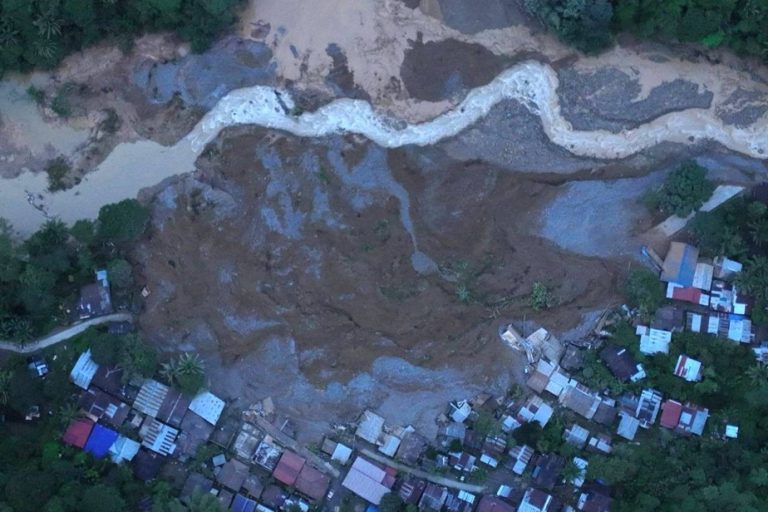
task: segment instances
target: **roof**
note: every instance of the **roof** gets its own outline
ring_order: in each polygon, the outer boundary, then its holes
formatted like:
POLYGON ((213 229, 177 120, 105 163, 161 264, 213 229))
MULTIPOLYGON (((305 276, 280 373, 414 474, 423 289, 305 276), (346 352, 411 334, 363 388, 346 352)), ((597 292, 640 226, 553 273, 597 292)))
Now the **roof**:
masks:
POLYGON ((532 374, 527 381, 527 385, 537 393, 542 393, 545 389, 549 381, 549 379, 556 369, 556 365, 549 361, 544 359, 539 359, 536 365, 536 367, 532 374))
POLYGON ((96 283, 91 283, 81 287, 80 296, 75 306, 78 317, 82 319, 109 314, 113 311, 108 284, 96 283))
POLYGON ((257 446, 253 459, 256 463, 268 470, 271 471, 276 467, 282 451, 279 447, 272 443, 271 440, 265 439, 257 446))
POLYGON ((642 391, 635 414, 635 415, 640 422, 640 427, 647 428, 655 422, 661 406, 662 396, 658 391, 649 388, 642 391))
POLYGON ((129 398, 126 393, 126 387, 123 383, 124 370, 122 368, 108 367, 101 365, 97 370, 90 384, 114 396, 125 400, 129 398))
POLYGON ((739 426, 727 424, 725 430, 725 437, 730 438, 734 439, 738 438, 739 428, 739 426))
POLYGON ((532 488, 528 488, 525 493, 523 499, 517 509, 517 512, 548 512, 546 511, 554 510, 556 503, 553 497, 546 493, 537 489, 532 488))
POLYGON ((198 415, 210 423, 215 426, 221 415, 225 406, 225 402, 213 394, 207 391, 206 391, 199 394, 193 398, 189 405, 189 410, 198 415))
POLYGON ((708 409, 690 403, 686 403, 683 407, 679 422, 676 431, 682 434, 687 434, 702 435, 704 430, 705 425, 709 415, 708 409))
POLYGON ((417 504, 419 501, 427 484, 425 480, 414 477, 410 477, 402 483, 398 493, 401 499, 407 504, 417 504))
POLYGON ((615 400, 609 398, 603 397, 599 406, 592 420, 606 426, 611 426, 615 421, 618 411, 615 400))
POLYGON ((170 455, 174 453, 176 449, 176 445, 174 442, 178 434, 178 430, 163 423, 151 417, 147 417, 144 421, 139 432, 139 436, 143 439, 142 446, 162 455, 170 455))
POLYGON ((305 464, 301 470, 296 481, 295 486, 298 491, 313 500, 319 501, 324 497, 330 485, 330 478, 309 464, 305 464))
POLYGON ((660 279, 665 282, 674 282, 686 286, 692 286, 698 260, 699 252, 698 248, 679 242, 671 242, 669 250, 663 263, 660 279))
POLYGON ((273 508, 280 508, 284 503, 288 496, 286 492, 282 488, 275 485, 270 485, 262 492, 261 499, 262 503, 273 508))
POLYGON ((510 465, 512 470, 515 474, 522 475, 531 459, 534 454, 534 450, 532 447, 525 445, 518 445, 509 450, 509 455, 512 460, 510 465))
POLYGON ((260 478, 256 475, 249 473, 242 485, 242 489, 246 491, 250 495, 256 498, 260 496, 264 489, 264 485, 260 478))
POLYGON ((80 408, 95 421, 102 420, 118 428, 124 423, 130 411, 130 407, 102 391, 91 388, 81 395, 79 402, 80 408))
POLYGON ((188 476, 180 493, 180 498, 183 500, 196 494, 207 494, 213 487, 213 481, 201 474, 196 472, 193 472, 188 476))
POLYGON ((69 425, 62 438, 62 441, 67 444, 80 448, 84 448, 87 442, 91 432, 94 426, 93 422, 87 419, 80 418, 72 421, 69 425))
POLYGON ((651 327, 656 329, 669 331, 682 330, 685 325, 685 317, 683 309, 677 307, 672 305, 668 305, 657 309, 652 320, 651 327))
POLYGON ((331 459, 339 462, 343 465, 347 464, 351 456, 352 452, 351 448, 341 443, 337 443, 332 454, 331 459))
POLYGON ((395 454, 401 442, 400 438, 391 434, 383 434, 383 440, 378 449, 377 450, 390 457, 394 457, 395 454))
POLYGON ((81 354, 75 364, 70 374, 70 380, 77 386, 83 389, 87 390, 99 366, 92 358, 90 349, 81 354))
POLYGON ((390 492, 390 488, 382 483, 386 480, 387 475, 385 470, 362 458, 358 457, 354 462, 341 485, 371 503, 378 505, 384 495, 390 492))
POLYGON ((175 427, 179 427, 189 407, 190 403, 189 399, 176 389, 170 388, 164 399, 158 412, 157 419, 175 427))
POLYGON ((100 459, 104 457, 109 453, 109 449, 118 438, 118 433, 102 425, 96 424, 93 428, 84 449, 87 452, 93 455, 96 459, 100 459))
POLYGON ((534 469, 532 473, 534 484, 545 489, 552 489, 557 482, 560 474, 565 465, 565 459, 557 454, 548 454, 539 456, 535 463, 534 469))
POLYGON ((118 464, 124 461, 131 461, 139 451, 140 445, 139 443, 131 439, 121 435, 112 445, 109 450, 111 460, 116 464, 118 464))
POLYGON ((561 395, 559 401, 563 406, 572 410, 587 419, 592 419, 596 412, 601 402, 600 397, 594 392, 582 385, 574 382, 575 384, 568 386, 561 395))
POLYGON ((196 454, 198 448, 209 440, 215 428, 214 426, 210 424, 198 415, 190 413, 185 415, 180 427, 180 433, 176 441, 177 447, 177 452, 181 458, 192 457, 196 454))
POLYGON ((588 492, 581 493, 578 500, 577 505, 578 510, 585 512, 610 512, 612 499, 604 494, 592 491, 586 491, 588 492))
POLYGON ((164 461, 163 457, 146 450, 139 450, 133 461, 134 474, 139 480, 146 481, 152 480, 158 476, 164 461))
POLYGON ((677 401, 669 399, 664 402, 661 407, 662 412, 660 420, 660 426, 670 429, 677 427, 682 411, 682 404, 677 401))
POLYGON ((564 440, 568 443, 579 448, 583 448, 587 441, 589 437, 589 431, 583 427, 577 424, 574 424, 565 430, 564 435, 564 440))
POLYGON ((634 382, 645 377, 645 373, 641 365, 637 363, 631 354, 626 348, 608 344, 600 351, 600 356, 610 370, 619 380, 624 381, 632 380, 634 382))
POLYGON ((222 466, 219 472, 216 476, 216 481, 223 486, 236 492, 239 491, 249 474, 249 467, 236 459, 231 459, 222 466))
POLYGON ((426 438, 416 432, 411 432, 404 436, 397 451, 397 458, 410 465, 415 465, 428 446, 428 442, 426 438))
POLYGON ((739 262, 721 256, 714 258, 714 278, 728 280, 734 278, 736 274, 742 271, 743 265, 739 262))
POLYGON ((649 328, 646 326, 638 326, 635 333, 640 336, 640 351, 643 353, 648 355, 658 353, 668 353, 672 337, 672 332, 653 328, 649 328))
POLYGON ((170 391, 169 387, 153 379, 146 379, 143 384, 134 402, 133 407, 140 412, 148 415, 152 417, 157 417, 160 409, 166 396, 170 391))
POLYGON ((306 462, 306 459, 289 450, 285 450, 282 455, 273 473, 273 477, 280 482, 289 486, 294 486, 299 474, 306 462))
POLYGON ((710 296, 704 293, 699 289, 695 287, 685 287, 678 284, 670 282, 667 285, 665 297, 670 299, 687 302, 698 305, 707 306, 710 301, 710 296))
POLYGON ((433 483, 428 483, 423 493, 418 506, 422 509, 434 510, 439 511, 444 505, 448 495, 448 491, 447 488, 433 483))
POLYGON ((515 512, 515 507, 509 504, 498 497, 489 495, 484 495, 481 499, 475 512, 515 512))
POLYGON ((367 409, 363 414, 356 430, 355 435, 373 444, 377 443, 380 435, 381 435, 385 420, 380 416, 367 409))
POLYGON ((713 273, 714 269, 712 265, 706 263, 698 262, 696 265, 692 285, 694 287, 705 291, 709 291, 711 287, 713 278, 713 273))
POLYGON ((235 497, 230 509, 233 512, 254 512, 257 506, 257 502, 238 493, 235 497))
POLYGON ((451 413, 450 415, 453 421, 461 423, 465 421, 470 415, 472 411, 470 404, 465 400, 458 402, 452 402, 449 404, 451 408, 451 413))
POLYGON ((617 431, 618 435, 628 440, 634 440, 635 436, 640 424, 639 420, 633 416, 623 411, 619 411, 619 415, 621 419, 617 431))
POLYGON ((594 436, 590 437, 588 443, 587 448, 597 452, 607 454, 611 453, 612 449, 612 441, 611 437, 606 434, 599 433, 594 436))
POLYGON ((536 421, 543 427, 545 427, 554 412, 553 408, 540 397, 536 395, 529 398, 520 409, 517 414, 517 421, 524 422, 536 421))
POLYGON ((701 381, 702 366, 701 362, 684 355, 679 355, 674 372, 675 375, 681 377, 687 381, 692 382, 701 381))

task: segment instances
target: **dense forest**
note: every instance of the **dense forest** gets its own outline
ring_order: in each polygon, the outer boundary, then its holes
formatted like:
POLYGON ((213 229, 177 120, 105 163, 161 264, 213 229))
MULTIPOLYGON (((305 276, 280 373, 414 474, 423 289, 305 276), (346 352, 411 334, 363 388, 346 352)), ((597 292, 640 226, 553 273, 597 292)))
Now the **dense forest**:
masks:
POLYGON ((525 0, 526 8, 565 42, 585 52, 592 53, 606 48, 612 44, 612 35, 621 32, 630 32, 644 39, 652 39, 668 42, 698 43, 710 47, 725 46, 741 54, 763 58, 768 57, 768 0, 525 0))
POLYGON ((221 31, 234 21, 234 10, 237 0, 1 0, 0 5, 0 75, 7 71, 28 71, 34 68, 49 68, 54 66, 66 55, 107 38, 115 39, 123 48, 129 48, 134 37, 144 32, 166 30, 173 31, 186 40, 190 41, 193 51, 201 51, 207 48, 221 31))

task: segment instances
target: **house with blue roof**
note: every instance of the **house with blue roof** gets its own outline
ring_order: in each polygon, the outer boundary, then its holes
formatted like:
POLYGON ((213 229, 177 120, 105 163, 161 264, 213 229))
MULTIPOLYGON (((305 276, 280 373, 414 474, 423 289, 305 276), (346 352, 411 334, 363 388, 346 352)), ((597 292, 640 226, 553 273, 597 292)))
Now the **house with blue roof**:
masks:
POLYGON ((92 454, 95 458, 100 459, 108 455, 110 447, 116 442, 119 436, 117 432, 97 423, 93 428, 84 448, 85 452, 92 454))

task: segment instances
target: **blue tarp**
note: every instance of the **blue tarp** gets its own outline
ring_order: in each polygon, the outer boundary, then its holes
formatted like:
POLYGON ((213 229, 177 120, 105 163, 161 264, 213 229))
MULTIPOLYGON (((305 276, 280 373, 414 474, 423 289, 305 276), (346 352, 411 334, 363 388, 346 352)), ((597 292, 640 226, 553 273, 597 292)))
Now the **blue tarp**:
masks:
POLYGON ((367 509, 366 508, 366 512, 379 512, 379 508, 378 507, 373 505, 369 505, 367 509))
POLYGON ((232 505, 230 509, 233 512, 253 512, 256 508, 257 503, 253 500, 246 497, 240 494, 237 494, 232 505))
POLYGON ((86 452, 91 453, 94 457, 98 459, 102 458, 108 454, 109 449, 118 437, 118 433, 115 431, 98 424, 96 424, 93 429, 84 448, 86 452))
POLYGON ((675 282, 684 286, 692 286, 694 278, 696 267, 698 260, 698 250, 691 246, 686 246, 683 253, 683 256, 680 263, 679 272, 675 280, 675 282))

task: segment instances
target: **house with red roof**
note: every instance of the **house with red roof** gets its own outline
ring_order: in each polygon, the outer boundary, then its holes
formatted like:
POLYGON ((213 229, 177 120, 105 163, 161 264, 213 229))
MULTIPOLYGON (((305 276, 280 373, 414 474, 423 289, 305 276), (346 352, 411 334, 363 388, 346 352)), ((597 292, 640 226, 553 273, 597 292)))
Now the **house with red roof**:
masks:
POLYGON ((94 424, 91 420, 80 418, 72 421, 65 432, 62 439, 64 443, 81 449, 85 447, 92 430, 94 428, 94 424))
POLYGON ((661 414, 660 425, 665 428, 672 429, 676 428, 679 422, 682 411, 682 404, 679 402, 668 398, 662 405, 661 408, 662 413, 661 414))
POLYGON ((289 450, 285 450, 282 455, 276 467, 273 472, 273 477, 278 481, 288 486, 293 486, 295 485, 300 473, 306 462, 304 458, 289 450))

